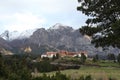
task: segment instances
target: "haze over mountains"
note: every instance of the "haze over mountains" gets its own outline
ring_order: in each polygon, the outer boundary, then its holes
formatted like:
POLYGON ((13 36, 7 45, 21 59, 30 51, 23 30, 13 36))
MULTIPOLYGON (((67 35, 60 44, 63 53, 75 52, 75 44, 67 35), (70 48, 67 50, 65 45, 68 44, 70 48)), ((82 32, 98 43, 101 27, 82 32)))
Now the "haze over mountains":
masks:
POLYGON ((96 48, 90 43, 90 39, 89 36, 85 35, 86 36, 81 35, 78 29, 76 30, 69 26, 63 25, 58 23, 53 26, 46 30, 47 29, 42 28, 35 30, 28 30, 24 32, 20 33, 16 32, 18 31, 12 32, 6 31, 0 35, 1 36, 0 41, 0 48, 3 53, 3 49, 9 51, 10 51, 14 54, 18 54, 25 53, 25 51, 31 49, 31 53, 34 54, 42 54, 46 52, 47 51, 55 51, 59 50, 76 51, 83 51, 83 50, 87 51, 89 55, 100 54, 102 55, 106 53, 113 53, 117 54, 119 51, 119 49, 110 47, 110 50, 102 51, 102 48, 96 48))

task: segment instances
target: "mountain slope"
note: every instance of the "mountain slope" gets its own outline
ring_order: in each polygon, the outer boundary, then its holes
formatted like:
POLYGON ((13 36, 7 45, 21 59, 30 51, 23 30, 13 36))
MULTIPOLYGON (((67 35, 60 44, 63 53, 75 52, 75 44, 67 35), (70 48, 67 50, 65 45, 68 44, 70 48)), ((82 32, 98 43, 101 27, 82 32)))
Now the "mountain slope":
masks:
POLYGON ((8 42, 4 40, 4 39, 0 37, 0 53, 2 53, 4 55, 12 55, 14 53, 11 52, 12 48, 8 43, 8 42))
POLYGON ((92 54, 97 51, 96 47, 95 49, 93 45, 91 45, 90 40, 84 36, 81 35, 79 31, 80 30, 75 30, 71 27, 67 26, 64 26, 60 24, 56 24, 58 25, 55 25, 49 29, 47 30, 46 30, 43 28, 37 30, 33 33, 34 34, 30 36, 29 41, 31 43, 38 44, 39 46, 44 45, 52 46, 53 47, 59 50, 63 50, 74 51, 79 51, 84 50, 88 51, 92 54))
MULTIPOLYGON (((47 51, 55 51, 59 50, 76 51, 83 51, 83 50, 88 52, 90 54, 88 55, 93 55, 97 53, 98 54, 102 55, 108 53, 115 53, 115 54, 119 52, 119 49, 110 48, 110 50, 103 51, 102 48, 95 48, 94 45, 92 45, 90 41, 91 41, 91 38, 89 36, 80 34, 79 29, 76 30, 71 27, 60 24, 56 24, 52 27, 51 27, 48 29, 47 30, 43 28, 38 29, 35 31, 30 32, 30 33, 26 31, 25 33, 22 33, 22 35, 30 34, 30 35, 25 37, 25 36, 21 38, 19 37, 14 39, 7 42, 1 39, 0 43, 5 45, 2 45, 2 47, 12 48, 10 49, 15 53, 24 53, 24 52, 27 48, 31 49, 31 53, 34 54, 41 54, 46 52, 47 51), (9 42, 9 46, 8 44, 9 42)), ((7 33, 5 34, 4 35, 8 36, 9 32, 5 32, 7 33)))
POLYGON ((0 48, 11 49, 13 48, 8 44, 8 42, 7 41, 0 37, 0 48))

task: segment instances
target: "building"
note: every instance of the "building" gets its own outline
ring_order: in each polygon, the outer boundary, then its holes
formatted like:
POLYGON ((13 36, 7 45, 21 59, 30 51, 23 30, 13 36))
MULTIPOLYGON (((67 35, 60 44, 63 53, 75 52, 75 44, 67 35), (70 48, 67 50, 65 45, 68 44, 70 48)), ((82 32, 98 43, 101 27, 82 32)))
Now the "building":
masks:
POLYGON ((53 56, 56 56, 57 52, 46 52, 46 54, 42 54, 41 57, 42 58, 46 57, 51 58, 53 58, 53 56))
POLYGON ((52 58, 54 57, 52 56, 56 56, 58 53, 60 57, 67 57, 65 56, 72 57, 77 57, 75 56, 80 57, 81 57, 81 54, 84 54, 87 58, 88 56, 87 51, 74 52, 70 52, 63 50, 56 52, 46 52, 46 54, 41 55, 41 58, 45 57, 52 58))
POLYGON ((68 51, 63 50, 59 50, 61 51, 58 51, 58 53, 60 57, 64 57, 68 55, 68 51))
POLYGON ((48 58, 53 58, 53 56, 56 56, 57 52, 47 52, 46 54, 48 58))
POLYGON ((74 52, 70 52, 63 50, 59 51, 58 54, 62 57, 68 56, 69 57, 77 57, 75 56, 81 57, 81 54, 84 54, 87 58, 88 56, 88 55, 87 51, 74 52))
POLYGON ((41 57, 42 58, 47 57, 47 55, 46 54, 42 54, 41 57))

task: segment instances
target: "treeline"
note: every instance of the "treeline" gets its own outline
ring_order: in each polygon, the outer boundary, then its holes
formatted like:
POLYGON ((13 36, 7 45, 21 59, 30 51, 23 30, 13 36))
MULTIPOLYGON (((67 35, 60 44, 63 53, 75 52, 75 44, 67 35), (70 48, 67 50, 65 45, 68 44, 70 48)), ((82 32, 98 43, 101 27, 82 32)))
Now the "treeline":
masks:
POLYGON ((3 56, 0 54, 0 80, 31 80, 32 76, 31 75, 31 71, 28 67, 26 63, 27 63, 25 58, 20 59, 19 57, 15 56, 11 56, 10 58, 3 56))
POLYGON ((32 78, 31 73, 36 71, 34 70, 37 69, 37 72, 43 72, 41 73, 45 72, 56 71, 58 70, 58 66, 52 65, 51 65, 49 60, 45 60, 38 62, 33 62, 34 59, 27 55, 18 55, 6 56, 2 56, 0 53, 0 80, 30 80, 32 78))
MULTIPOLYGON (((114 53, 110 53, 108 54, 107 54, 106 58, 104 60, 114 61, 116 63, 120 64, 120 52, 118 55, 112 54, 114 53)), ((93 56, 93 62, 97 62, 97 61, 101 60, 100 57, 100 55, 96 54, 97 55, 93 56)))
POLYGON ((35 67, 36 68, 38 72, 43 72, 41 73, 46 72, 57 71, 58 70, 58 66, 52 65, 51 65, 49 60, 45 60, 45 61, 36 62, 30 63, 29 67, 30 66, 31 66, 31 70, 34 72, 35 67))
MULTIPOLYGON (((50 64, 49 60, 47 60, 40 62, 32 62, 30 58, 30 57, 24 55, 24 56, 17 55, 9 56, 2 56, 0 53, 0 80, 70 80, 72 79, 64 74, 61 74, 59 70, 57 69, 59 68, 55 66, 50 64), (50 76, 49 76, 45 74, 42 76, 37 77, 33 77, 31 73, 34 72, 34 69, 37 68, 38 72, 48 72, 50 71, 57 70, 59 71, 55 73, 57 74, 50 76)), ((85 78, 83 79, 85 80, 92 80, 91 77, 91 76, 86 77, 88 76, 82 78, 85 78), (91 79, 86 79, 89 78, 91 79)), ((78 80, 84 80, 82 79, 80 79, 78 80)))

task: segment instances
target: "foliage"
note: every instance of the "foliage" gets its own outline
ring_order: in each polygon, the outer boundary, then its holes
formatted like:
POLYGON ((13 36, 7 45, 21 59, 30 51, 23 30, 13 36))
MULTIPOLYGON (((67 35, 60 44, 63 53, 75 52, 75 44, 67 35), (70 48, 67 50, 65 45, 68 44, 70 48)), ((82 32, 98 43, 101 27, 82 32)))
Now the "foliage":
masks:
POLYGON ((86 57, 83 52, 81 55, 81 58, 80 59, 82 64, 84 64, 86 60, 86 57))
POLYGON ((92 75, 87 75, 89 76, 86 76, 85 80, 93 80, 91 76, 92 75))
POLYGON ((53 55, 52 59, 53 61, 57 59, 59 59, 60 55, 58 53, 55 55, 53 55))
POLYGON ((95 64, 97 64, 102 67, 119 67, 119 64, 118 64, 111 60, 100 60, 95 64))
POLYGON ((93 62, 97 62, 99 59, 98 54, 96 54, 93 58, 93 62))
POLYGON ((118 80, 116 78, 112 78, 110 76, 108 80, 118 80))
POLYGON ((4 60, 0 52, 0 79, 6 79, 8 76, 7 69, 4 63, 4 60))
POLYGON ((56 57, 57 60, 58 58, 59 60, 60 56, 57 52, 56 57))
POLYGON ((5 56, 3 57, 2 55, 0 58, 0 79, 9 80, 31 80, 31 73, 26 64, 26 60, 23 58, 22 57, 19 61, 19 58, 16 56, 11 56, 13 57, 9 58, 5 56))
POLYGON ((93 77, 95 77, 97 79, 95 75, 95 72, 98 76, 99 75, 102 77, 104 77, 104 73, 107 75, 111 76, 111 79, 115 79, 112 77, 116 77, 114 78, 118 79, 120 78, 119 75, 120 71, 119 68, 113 67, 111 69, 110 65, 109 67, 99 67, 99 70, 98 67, 90 67, 86 66, 88 67, 83 66, 79 69, 76 70, 72 69, 68 70, 64 70, 60 72, 57 72, 52 75, 52 74, 50 75, 42 73, 41 73, 43 68, 44 71, 42 72, 52 71, 56 69, 57 70, 58 68, 51 66, 50 62, 47 60, 39 62, 31 62, 28 58, 28 56, 16 56, 18 55, 10 56, 1 56, 0 54, 0 80, 72 80, 72 77, 77 77, 76 80, 93 80, 92 76, 93 77), (40 73, 41 74, 43 74, 43 76, 41 75, 38 77, 33 77, 31 76, 31 72, 33 72, 32 69, 34 69, 37 68, 37 70, 41 70, 40 73), (66 73, 63 71, 67 71, 66 73), (103 74, 102 76, 101 76, 102 72, 103 74), (85 75, 83 76, 80 75, 85 75), (68 76, 73 76, 71 77, 68 76), (113 73, 115 74, 112 74, 113 73))
POLYGON ((31 64, 33 65, 33 69, 36 68, 37 68, 38 72, 47 72, 54 71, 58 70, 58 67, 50 64, 50 61, 40 61, 42 62, 38 62, 31 64))
POLYGON ((117 57, 117 61, 120 65, 120 54, 119 53, 117 57))
POLYGON ((109 55, 108 53, 108 60, 114 60, 114 63, 116 59, 114 54, 110 53, 109 55))
POLYGON ((120 48, 120 7, 119 3, 120 5, 120 0, 79 0, 77 1, 81 4, 79 5, 81 6, 77 7, 77 10, 81 11, 84 14, 90 17, 86 20, 86 24, 88 25, 82 27, 80 30, 80 31, 82 34, 86 34, 92 37, 92 43, 95 44, 96 47, 100 46, 104 47, 107 46, 111 46, 120 48))
POLYGON ((85 77, 83 76, 84 75, 80 76, 79 80, 93 80, 91 76, 92 75, 89 75, 85 77))
POLYGON ((82 76, 84 75, 80 76, 79 80, 84 80, 84 76, 82 76))

